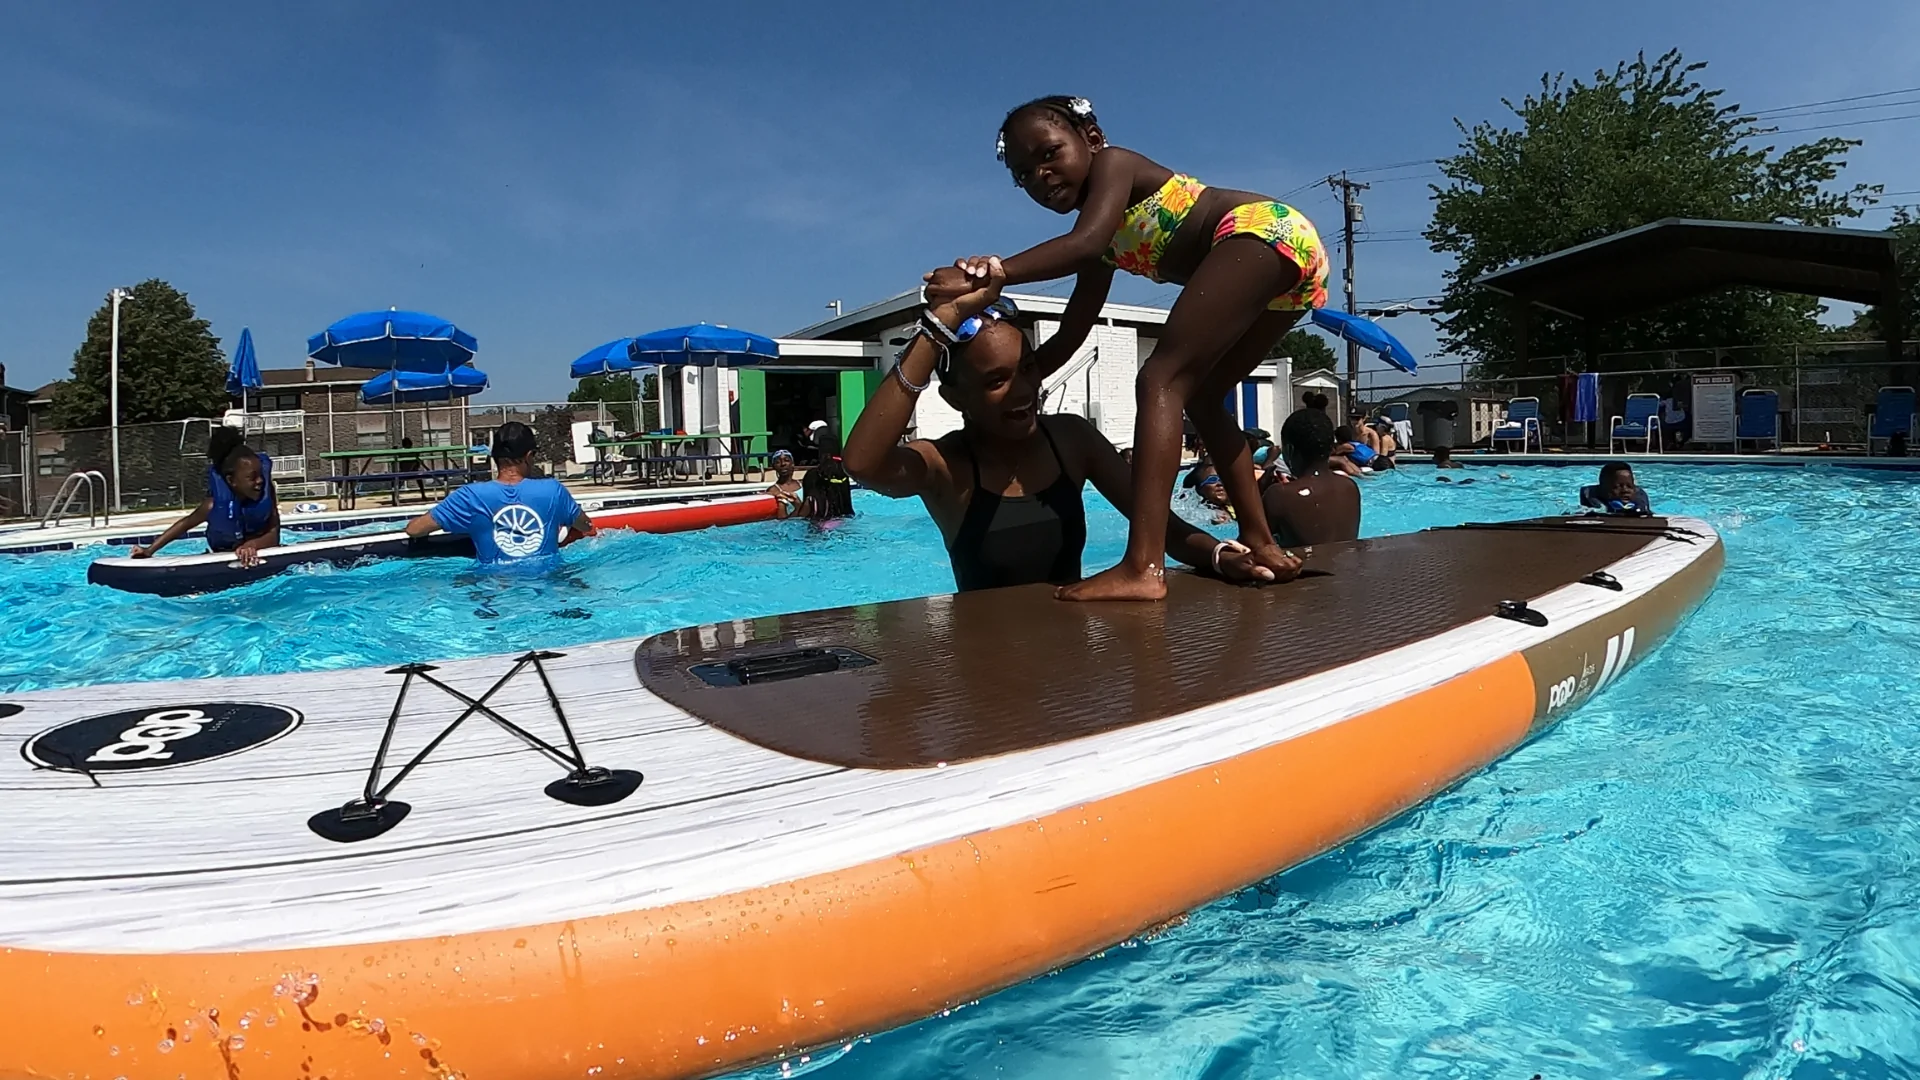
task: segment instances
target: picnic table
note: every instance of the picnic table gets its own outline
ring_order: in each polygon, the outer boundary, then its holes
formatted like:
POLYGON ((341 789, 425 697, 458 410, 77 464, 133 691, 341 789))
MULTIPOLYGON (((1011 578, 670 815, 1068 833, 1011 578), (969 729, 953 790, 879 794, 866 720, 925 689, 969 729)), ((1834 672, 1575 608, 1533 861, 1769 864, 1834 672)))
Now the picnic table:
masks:
POLYGON ((764 464, 770 453, 764 448, 771 435, 769 431, 742 431, 683 434, 651 434, 591 443, 600 453, 600 460, 590 464, 596 479, 603 482, 609 477, 600 467, 606 465, 634 464, 637 479, 658 481, 671 473, 675 464, 714 461, 727 461, 729 478, 738 473, 744 480, 751 461, 759 461, 764 476, 764 464), (692 444, 708 440, 726 440, 732 444, 731 453, 695 454, 688 452, 692 444), (631 456, 615 456, 628 449, 636 452, 631 456), (752 450, 756 440, 762 444, 763 450, 752 450), (671 452, 674 446, 680 446, 680 453, 671 452))
POLYGON ((324 482, 335 485, 341 509, 353 509, 358 488, 371 484, 390 483, 392 504, 397 505, 399 492, 406 481, 414 481, 425 495, 425 480, 464 479, 472 473, 471 459, 486 452, 483 448, 464 446, 423 446, 419 447, 353 450, 324 452, 317 455, 323 461, 338 462, 339 474, 320 478, 324 482), (372 472, 373 463, 384 459, 391 463, 388 471, 372 472), (436 457, 448 463, 441 468, 424 468, 426 463, 436 457), (357 461, 359 470, 353 468, 357 461))

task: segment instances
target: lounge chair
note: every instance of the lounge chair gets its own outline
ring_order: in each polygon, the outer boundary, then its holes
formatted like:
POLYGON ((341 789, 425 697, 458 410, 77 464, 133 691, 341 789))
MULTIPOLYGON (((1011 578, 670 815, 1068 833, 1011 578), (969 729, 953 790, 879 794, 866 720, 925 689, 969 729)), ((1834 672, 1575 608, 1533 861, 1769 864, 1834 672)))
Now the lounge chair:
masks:
POLYGON ((1886 441, 1896 434, 1905 434, 1910 440, 1916 429, 1916 392, 1913 386, 1887 386, 1879 389, 1869 426, 1867 444, 1868 454, 1872 457, 1875 441, 1886 441))
POLYGON ((1774 452, 1781 450, 1779 402, 1777 392, 1765 389, 1749 389, 1741 392, 1738 402, 1738 413, 1735 444, 1737 454, 1743 442, 1771 442, 1774 452))
POLYGON ((1490 437, 1491 447, 1498 449, 1500 442, 1521 442, 1521 452, 1525 452, 1530 444, 1544 451, 1544 444, 1540 416, 1540 403, 1538 397, 1529 397, 1512 398, 1507 404, 1504 418, 1494 429, 1490 437))
POLYGON ((1660 395, 1651 393, 1628 394, 1625 406, 1625 415, 1613 415, 1610 428, 1609 453, 1615 453, 1616 444, 1639 440, 1643 441, 1644 453, 1663 453, 1660 417, 1660 395))

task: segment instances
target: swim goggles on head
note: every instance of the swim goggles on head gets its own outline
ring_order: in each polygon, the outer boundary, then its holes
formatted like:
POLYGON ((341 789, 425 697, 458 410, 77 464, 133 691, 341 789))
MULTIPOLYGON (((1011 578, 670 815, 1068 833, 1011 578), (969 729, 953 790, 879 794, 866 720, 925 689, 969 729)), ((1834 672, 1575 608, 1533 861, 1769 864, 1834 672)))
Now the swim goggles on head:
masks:
POLYGON ((1010 300, 1001 297, 980 313, 963 320, 953 333, 956 343, 966 343, 973 339, 989 321, 1009 321, 1017 317, 1019 313, 1017 306, 1010 300))
POLYGON ((776 463, 782 460, 793 461, 794 455, 788 450, 784 449, 780 449, 772 452, 769 459, 770 463, 776 463))

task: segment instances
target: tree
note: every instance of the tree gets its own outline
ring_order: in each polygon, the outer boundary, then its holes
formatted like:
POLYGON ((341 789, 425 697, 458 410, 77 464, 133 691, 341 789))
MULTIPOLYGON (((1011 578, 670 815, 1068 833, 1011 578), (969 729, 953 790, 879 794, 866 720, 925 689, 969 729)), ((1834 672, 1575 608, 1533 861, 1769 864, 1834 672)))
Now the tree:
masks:
POLYGON ((593 375, 582 378, 567 399, 570 403, 605 402, 614 420, 629 431, 650 429, 657 425, 651 422, 656 409, 653 402, 657 395, 657 376, 650 372, 637 381, 631 373, 620 372, 593 375), (634 402, 646 402, 637 407, 634 402))
MULTIPOLYGON (((1539 93, 1507 106, 1521 122, 1517 130, 1484 122, 1470 128, 1456 120, 1464 139, 1457 154, 1437 163, 1449 183, 1434 187, 1434 217, 1425 235, 1435 251, 1453 253, 1457 264, 1446 273, 1442 326, 1446 351, 1471 357, 1484 374, 1544 374, 1544 364, 1522 372, 1514 356, 1511 316, 1502 298, 1472 284, 1490 271, 1671 216, 1829 226, 1860 213, 1880 188, 1862 185, 1838 192, 1824 187, 1843 169, 1845 152, 1858 142, 1828 137, 1780 150, 1755 140, 1767 131, 1693 77, 1705 64, 1687 64, 1676 49, 1649 63, 1644 55, 1583 81, 1543 75, 1539 93)), ((1601 351, 1780 343, 1817 337, 1818 302, 1811 298, 1736 288, 1598 327, 1601 351)), ((1544 357, 1577 351, 1583 344, 1580 322, 1536 309, 1529 354, 1544 357)))
MULTIPOLYGON (((120 309, 119 418, 123 425, 219 416, 230 402, 224 388, 227 363, 206 320, 198 318, 186 295, 158 278, 136 284, 120 309)), ((112 312, 111 297, 89 320, 85 341, 74 354, 71 377, 52 400, 51 420, 59 428, 99 427, 110 423, 109 388, 112 312)))
POLYGON ((1288 332, 1269 352, 1269 358, 1291 357, 1293 370, 1297 373, 1320 369, 1335 370, 1337 361, 1335 352, 1323 337, 1299 327, 1288 332))

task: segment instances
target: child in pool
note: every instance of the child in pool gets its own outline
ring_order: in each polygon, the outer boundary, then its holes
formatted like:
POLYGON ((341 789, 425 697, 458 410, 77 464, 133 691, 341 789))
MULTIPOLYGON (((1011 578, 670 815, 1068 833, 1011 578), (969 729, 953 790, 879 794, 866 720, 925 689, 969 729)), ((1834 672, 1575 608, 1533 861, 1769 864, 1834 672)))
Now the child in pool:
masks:
POLYGON ((130 556, 136 559, 148 558, 193 528, 205 522, 207 546, 211 552, 233 552, 242 567, 253 567, 261 561, 260 550, 280 545, 281 523, 271 481, 271 458, 246 445, 240 432, 228 426, 215 427, 208 443, 208 494, 194 510, 174 523, 150 544, 132 548, 130 556))
MULTIPOLYGON (((1260 563, 1289 579, 1295 566, 1276 543, 1266 522, 1247 443, 1223 400, 1303 313, 1326 302, 1327 255, 1312 225, 1294 209, 1257 193, 1207 186, 1133 151, 1109 144, 1087 99, 1056 96, 1031 101, 1009 112, 1000 129, 1000 157, 1032 200, 1059 214, 1079 214, 1071 231, 1003 261, 1007 285, 1077 275, 1059 332, 1035 350, 1043 375, 1061 366, 1083 344, 1107 298, 1115 269, 1185 286, 1137 383, 1138 409, 1135 433, 1134 504, 1127 550, 1119 565, 1060 591, 1065 600, 1159 600, 1165 596, 1163 557, 1169 500, 1179 462, 1183 409, 1210 452, 1237 514, 1240 540, 1260 563)), ((960 287, 928 277, 928 301, 934 304, 987 278, 990 257, 972 257, 955 263, 973 279, 960 287)))

